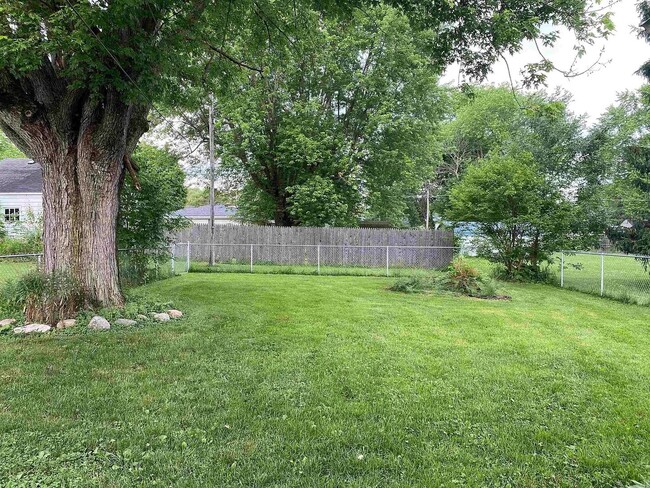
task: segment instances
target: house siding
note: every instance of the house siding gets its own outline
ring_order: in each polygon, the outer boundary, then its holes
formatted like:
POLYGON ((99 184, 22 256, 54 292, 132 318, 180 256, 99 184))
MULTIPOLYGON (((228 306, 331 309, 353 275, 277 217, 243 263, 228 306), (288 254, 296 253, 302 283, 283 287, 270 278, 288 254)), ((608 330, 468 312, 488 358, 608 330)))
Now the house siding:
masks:
MULTIPOLYGON (((215 225, 240 225, 239 222, 230 217, 215 217, 215 225)), ((209 225, 210 221, 209 217, 199 216, 201 217, 193 216, 187 216, 186 218, 190 220, 193 223, 199 225, 209 225)))
POLYGON ((42 215, 42 193, 0 193, 0 218, 4 224, 5 229, 10 236, 16 236, 34 227, 35 223, 42 215), (16 208, 20 209, 20 223, 16 224, 8 223, 4 223, 4 208, 16 208))

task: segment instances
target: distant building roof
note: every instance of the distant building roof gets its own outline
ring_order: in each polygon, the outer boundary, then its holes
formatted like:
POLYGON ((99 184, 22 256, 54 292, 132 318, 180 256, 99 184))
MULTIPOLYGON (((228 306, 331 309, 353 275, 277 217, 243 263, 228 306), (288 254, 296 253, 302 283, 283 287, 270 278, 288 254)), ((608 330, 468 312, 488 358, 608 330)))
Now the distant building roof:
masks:
POLYGON ((0 160, 0 193, 42 193, 42 173, 40 165, 29 159, 22 158, 0 160))
MULTIPOLYGON (((189 207, 176 211, 175 214, 189 218, 210 218, 210 205, 203 205, 205 206, 193 207, 189 207)), ((219 204, 215 204, 214 207, 214 213, 216 218, 222 217, 220 218, 234 217, 237 211, 237 207, 230 207, 219 204)))
POLYGON ((626 219, 619 225, 620 227, 629 229, 634 227, 634 226, 633 222, 627 219, 626 219))

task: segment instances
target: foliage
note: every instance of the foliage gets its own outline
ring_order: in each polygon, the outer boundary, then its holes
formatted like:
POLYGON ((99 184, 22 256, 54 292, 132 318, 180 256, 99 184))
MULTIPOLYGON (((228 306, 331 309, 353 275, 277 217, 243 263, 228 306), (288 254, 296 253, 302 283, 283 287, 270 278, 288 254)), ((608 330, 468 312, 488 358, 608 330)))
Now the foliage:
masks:
POLYGON ((4 223, 0 221, 0 255, 23 254, 31 254, 43 252, 42 231, 43 233, 43 220, 42 215, 36 215, 31 210, 23 216, 21 214, 21 221, 13 224, 13 229, 16 234, 11 236, 7 235, 4 223))
POLYGON ((349 21, 324 22, 314 15, 308 17, 313 26, 308 45, 298 45, 280 57, 272 46, 260 61, 268 65, 269 76, 250 76, 231 93, 223 96, 217 105, 222 128, 219 138, 223 146, 223 168, 228 176, 248 182, 238 202, 244 217, 254 221, 275 220, 278 225, 336 225, 356 223, 362 214, 397 223, 403 221, 408 200, 431 172, 436 159, 433 135, 445 102, 425 52, 431 33, 419 33, 411 28, 407 18, 394 9, 378 7, 355 13, 349 21))
POLYGON ((583 208, 589 208, 595 225, 605 232, 618 250, 628 253, 650 255, 650 155, 650 136, 647 132, 650 122, 650 86, 644 86, 639 91, 622 93, 619 97, 617 104, 609 108, 600 118, 597 125, 591 131, 584 166, 585 182, 578 194, 578 201, 583 208), (626 219, 631 227, 620 227, 626 219))
POLYGON ((178 158, 167 151, 146 145, 140 145, 135 152, 133 158, 139 168, 138 179, 141 188, 137 189, 133 180, 129 177, 125 180, 120 199, 120 212, 118 220, 118 242, 120 248, 129 250, 128 257, 131 273, 141 274, 143 282, 147 280, 147 271, 151 260, 167 260, 169 255, 166 251, 173 237, 173 233, 187 224, 187 220, 172 213, 184 207, 186 198, 186 190, 184 186, 185 175, 178 162, 178 158))
MULTIPOLYGON (((308 34, 313 34, 313 24, 306 21, 309 16, 348 18, 375 3, 370 1, 340 2, 282 1, 201 2, 181 0, 119 0, 106 3, 75 1, 68 3, 24 3, 5 0, 0 4, 0 66, 3 91, 14 87, 15 80, 50 66, 63 81, 96 93, 112 86, 125 95, 123 99, 165 96, 166 101, 176 104, 187 103, 193 95, 191 81, 202 82, 213 79, 219 84, 228 80, 235 68, 247 66, 261 70, 250 60, 258 50, 273 45, 277 51, 287 50, 302 41, 310 42, 308 34), (129 75, 108 62, 112 55, 129 75), (128 82, 129 78, 138 80, 138 88, 128 82), (314 4, 320 9, 316 12, 310 11, 314 4)), ((553 47, 559 36, 557 29, 540 31, 542 25, 565 26, 585 45, 613 30, 609 10, 593 7, 583 0, 512 0, 505 10, 497 0, 490 0, 474 5, 458 5, 448 2, 432 3, 424 0, 406 1, 395 0, 388 3, 403 10, 419 29, 429 29, 437 34, 430 37, 428 49, 434 68, 440 69, 456 61, 463 61, 463 72, 472 78, 484 78, 500 54, 522 50, 524 41, 534 39, 553 47)), ((554 68, 550 61, 539 63, 532 60, 525 68, 527 83, 542 83, 547 72, 554 68)))
POLYGON ((4 238, 0 239, 0 255, 27 254, 33 254, 42 252, 43 248, 41 238, 35 235, 30 238, 4 238))
POLYGON ((338 192, 332 180, 316 175, 307 180, 302 184, 287 188, 289 195, 288 201, 291 206, 291 214, 296 217, 296 221, 299 225, 316 227, 331 226, 353 226, 356 222, 354 218, 354 214, 350 212, 349 204, 345 201, 345 197, 338 192))
POLYGON ((186 190, 183 184, 185 176, 176 156, 165 150, 146 145, 140 145, 132 157, 139 168, 138 175, 140 189, 136 188, 135 182, 130 178, 126 178, 121 194, 119 228, 118 238, 120 247, 131 249, 149 249, 163 247, 169 243, 170 233, 184 224, 183 219, 173 215, 173 211, 181 209, 185 206, 186 190))
POLYGON ((481 284, 479 271, 461 258, 457 258, 451 265, 449 270, 445 278, 446 284, 451 290, 468 295, 479 295, 481 291, 480 283, 481 284))
MULTIPOLYGON (((639 14, 640 20, 643 23, 647 22, 650 17, 650 2, 647 0, 642 0, 637 3, 637 9, 639 14)), ((650 60, 643 63, 643 65, 639 69, 638 73, 642 75, 646 80, 650 81, 650 60)), ((644 26, 640 26, 638 33, 639 37, 642 37, 646 42, 650 43, 650 33, 645 31, 644 26)))
POLYGON ((428 273, 423 273, 417 274, 398 279, 388 288, 393 291, 404 293, 421 293, 430 291, 436 289, 438 283, 438 279, 434 274, 428 273))
POLYGON ((3 309, 13 312, 19 312, 24 313, 28 323, 43 323, 51 325, 56 325, 58 321, 65 319, 72 318, 86 305, 83 292, 77 281, 67 273, 58 272, 45 274, 39 271, 30 271, 16 280, 5 283, 0 290, 0 304, 3 309))
POLYGON ((0 129, 0 160, 10 158, 20 158, 24 156, 6 136, 0 129))
POLYGON ((497 286, 493 281, 482 277, 480 271, 462 258, 457 258, 443 274, 425 273, 419 273, 398 280, 390 286, 390 290, 405 293, 421 293, 435 290, 441 292, 450 292, 469 296, 485 298, 492 298, 496 296, 497 286))
MULTIPOLYGON (((186 207, 198 207, 206 205, 209 205, 209 184, 207 188, 187 187, 186 207)), ((232 205, 236 204, 236 195, 231 191, 226 191, 215 188, 215 204, 232 205)))
POLYGON ((504 265, 506 276, 512 278, 526 271, 533 275, 539 272, 541 263, 551 258, 552 253, 561 248, 571 225, 571 207, 559 191, 546 181, 535 165, 530 154, 522 153, 516 157, 510 156, 491 155, 480 163, 470 167, 463 178, 450 191, 450 204, 447 217, 455 221, 474 222, 478 224, 478 231, 488 244, 481 253, 490 260, 504 265))
POLYGON ((191 187, 187 188, 186 207, 198 207, 210 204, 209 203, 209 188, 196 188, 191 187))
POLYGON ((559 189, 570 189, 581 175, 580 167, 583 144, 584 118, 573 115, 567 108, 570 97, 565 93, 548 94, 541 91, 534 93, 513 91, 511 87, 501 86, 497 87, 473 87, 468 91, 455 92, 453 116, 442 128, 443 160, 438 167, 432 184, 436 197, 436 207, 439 212, 444 213, 448 205, 449 190, 465 173, 467 169, 492 153, 513 154, 528 152, 541 173, 559 189))

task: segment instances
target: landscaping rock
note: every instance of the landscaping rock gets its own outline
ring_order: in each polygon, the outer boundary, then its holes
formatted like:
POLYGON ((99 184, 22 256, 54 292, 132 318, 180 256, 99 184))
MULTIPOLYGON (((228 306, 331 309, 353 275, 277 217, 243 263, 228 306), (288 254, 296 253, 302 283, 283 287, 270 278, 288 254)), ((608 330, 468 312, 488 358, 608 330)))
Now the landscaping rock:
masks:
POLYGON ((150 318, 148 317, 147 316, 142 314, 138 314, 137 317, 138 320, 147 320, 150 318))
POLYGON ((98 316, 94 316, 90 321, 87 328, 94 330, 107 330, 111 328, 110 323, 104 317, 98 316))
POLYGON ((171 319, 169 314, 165 313, 153 313, 152 316, 154 320, 161 321, 161 322, 170 321, 171 319))
POLYGON ((57 329, 62 329, 75 326, 76 324, 76 319, 66 319, 59 321, 56 326, 57 329))
POLYGON ((0 320, 0 327, 3 327, 11 325, 15 323, 16 321, 17 320, 12 318, 8 318, 6 319, 0 320))
POLYGON ((28 325, 22 326, 14 328, 13 331, 16 334, 43 333, 50 331, 52 327, 46 324, 30 324, 28 325))
POLYGON ((115 321, 115 324, 123 326, 132 326, 137 324, 137 321, 129 319, 124 318, 120 318, 115 321))
POLYGON ((183 315, 183 313, 179 310, 172 309, 167 311, 168 315, 173 319, 181 318, 183 315))

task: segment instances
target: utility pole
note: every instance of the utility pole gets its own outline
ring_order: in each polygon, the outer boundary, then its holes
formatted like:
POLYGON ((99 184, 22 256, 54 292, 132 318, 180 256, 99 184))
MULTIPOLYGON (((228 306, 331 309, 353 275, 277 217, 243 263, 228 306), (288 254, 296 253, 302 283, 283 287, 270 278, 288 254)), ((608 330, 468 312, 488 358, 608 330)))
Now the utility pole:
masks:
POLYGON ((215 203, 215 192, 214 188, 215 184, 215 172, 214 149, 214 98, 212 94, 210 95, 209 118, 209 149, 210 181, 209 195, 210 213, 210 239, 209 262, 209 266, 214 266, 214 243, 215 221, 214 209, 215 203))
POLYGON ((426 216, 425 229, 429 231, 430 213, 430 189, 429 182, 427 182, 426 185, 426 216))

